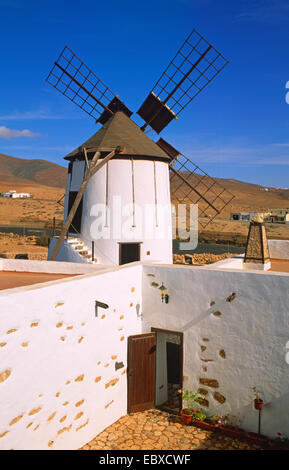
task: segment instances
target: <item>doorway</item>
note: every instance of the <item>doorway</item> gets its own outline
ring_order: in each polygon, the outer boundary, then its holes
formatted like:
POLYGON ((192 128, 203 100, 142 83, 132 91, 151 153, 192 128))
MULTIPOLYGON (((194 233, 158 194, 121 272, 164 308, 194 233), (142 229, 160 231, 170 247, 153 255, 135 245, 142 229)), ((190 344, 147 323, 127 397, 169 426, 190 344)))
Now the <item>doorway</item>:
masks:
POLYGON ((128 369, 127 373, 128 383, 128 412, 135 412, 147 410, 155 407, 155 381, 156 359, 156 346, 155 333, 151 332, 151 333, 135 335, 128 337, 128 369))
MULTIPOLYGON (((82 211, 83 202, 83 198, 82 198, 78 206, 70 226, 69 229, 69 233, 78 234, 81 232, 82 211)), ((77 191, 70 191, 69 194, 68 206, 68 210, 67 214, 69 214, 75 200, 78 193, 77 191)))
POLYGON ((178 391, 183 387, 183 334, 184 333, 154 328, 150 328, 156 335, 156 375, 155 406, 163 410, 171 413, 178 414, 182 405, 182 400, 181 395, 178 391))
POLYGON ((137 261, 140 261, 140 243, 120 243, 119 246, 119 265, 121 265, 137 261))

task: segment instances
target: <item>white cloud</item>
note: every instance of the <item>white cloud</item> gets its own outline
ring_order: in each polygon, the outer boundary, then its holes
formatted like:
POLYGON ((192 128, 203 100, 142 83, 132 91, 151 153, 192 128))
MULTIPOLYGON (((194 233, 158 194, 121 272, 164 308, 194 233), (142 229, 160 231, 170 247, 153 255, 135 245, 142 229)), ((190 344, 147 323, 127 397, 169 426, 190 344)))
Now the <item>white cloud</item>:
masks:
POLYGON ((10 129, 4 126, 0 126, 0 138, 4 139, 19 138, 23 137, 27 138, 31 138, 40 135, 27 129, 19 130, 14 129, 10 129))
POLYGON ((4 121, 15 120, 54 120, 79 119, 79 116, 54 114, 47 109, 41 109, 29 111, 19 111, 15 110, 10 114, 4 115, 0 115, 0 120, 4 121))

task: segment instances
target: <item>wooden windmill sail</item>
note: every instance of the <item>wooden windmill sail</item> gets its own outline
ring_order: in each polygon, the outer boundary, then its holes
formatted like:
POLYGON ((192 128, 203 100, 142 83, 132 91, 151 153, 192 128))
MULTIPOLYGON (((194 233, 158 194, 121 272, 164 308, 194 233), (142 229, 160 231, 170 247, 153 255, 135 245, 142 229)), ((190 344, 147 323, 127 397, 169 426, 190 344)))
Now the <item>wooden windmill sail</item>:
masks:
MULTIPOLYGON (((101 152, 98 144, 90 139, 77 150, 78 154, 85 158, 88 166, 96 151, 100 152, 99 158, 105 158, 110 154, 109 159, 115 157, 115 151, 118 146, 122 147, 118 154, 138 156, 134 146, 138 147, 141 141, 140 132, 144 133, 147 128, 154 131, 158 134, 173 120, 177 119, 182 110, 218 75, 228 62, 209 42, 194 29, 187 38, 152 89, 137 112, 144 121, 143 127, 138 127, 138 132, 128 138, 129 123, 132 112, 102 81, 68 46, 64 48, 54 65, 47 78, 48 82, 70 100, 82 109, 105 128, 106 124, 115 113, 120 112, 126 115, 126 127, 115 132, 113 139, 107 139, 107 148, 103 137, 101 152), (133 148, 128 148, 137 134, 140 142, 134 142, 133 148)), ((204 227, 219 214, 232 200, 234 196, 226 190, 187 157, 183 155, 164 139, 160 138, 157 143, 153 142, 154 150, 154 162, 159 152, 168 159, 171 184, 171 201, 189 204, 199 204, 199 223, 204 227)), ((151 139, 146 136, 146 141, 141 151, 145 153, 151 139)), ((63 239, 69 227, 69 220, 63 229, 61 239, 63 239)), ((102 129, 97 134, 97 139, 101 139, 102 129)), ((70 209, 77 210, 77 203, 70 209)), ((58 254, 56 249, 53 258, 58 254)), ((70 214, 66 219, 72 219, 70 214)), ((87 181, 91 176, 87 174, 87 181)), ((78 203, 81 197, 77 197, 78 203)))

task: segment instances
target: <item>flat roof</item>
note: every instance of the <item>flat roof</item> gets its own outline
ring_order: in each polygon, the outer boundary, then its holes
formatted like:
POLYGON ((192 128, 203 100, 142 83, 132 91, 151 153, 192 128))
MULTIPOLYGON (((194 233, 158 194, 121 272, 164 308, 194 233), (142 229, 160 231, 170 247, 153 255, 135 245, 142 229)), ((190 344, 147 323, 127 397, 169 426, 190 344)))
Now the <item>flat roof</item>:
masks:
POLYGON ((271 269, 268 271, 272 271, 283 272, 289 273, 289 260, 283 259, 272 259, 272 258, 270 259, 271 263, 271 269))
POLYGON ((79 274, 42 273, 9 271, 0 271, 0 290, 8 289, 25 286, 56 280, 64 278, 70 278, 68 277, 78 276, 79 274))

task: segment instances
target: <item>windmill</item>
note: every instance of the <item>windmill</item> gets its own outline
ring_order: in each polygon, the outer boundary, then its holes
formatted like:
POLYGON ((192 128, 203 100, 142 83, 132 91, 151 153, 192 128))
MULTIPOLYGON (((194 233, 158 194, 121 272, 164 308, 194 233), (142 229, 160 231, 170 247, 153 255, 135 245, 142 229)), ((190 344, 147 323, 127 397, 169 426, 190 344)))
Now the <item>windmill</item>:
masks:
MULTIPOLYGON (((198 166, 162 138, 155 142, 147 137, 147 133, 153 130, 159 135, 171 121, 176 120, 180 114, 206 87, 229 62, 209 42, 194 29, 186 39, 148 95, 137 112, 145 123, 140 127, 131 119, 132 111, 110 89, 69 47, 65 46, 51 70, 46 81, 103 126, 95 135, 66 157, 70 162, 68 170, 69 184, 66 190, 66 220, 60 236, 52 251, 50 259, 55 260, 67 233, 80 233, 87 242, 91 238, 80 222, 82 215, 82 201, 86 201, 86 211, 91 208, 93 197, 86 194, 89 186, 93 186, 91 179, 99 172, 103 175, 95 189, 95 196, 98 191, 98 186, 106 185, 106 204, 108 200, 108 164, 121 159, 130 160, 130 170, 133 181, 139 159, 152 161, 149 180, 154 183, 150 185, 156 207, 156 226, 158 226, 157 217, 157 192, 163 200, 167 197, 163 182, 168 176, 171 190, 167 199, 187 204, 198 204, 199 212, 199 224, 204 227, 223 211, 232 200, 234 196, 225 189, 198 166), (75 176, 75 171, 83 177, 73 192, 73 170, 75 176), (158 172, 164 172, 160 162, 165 163, 167 174, 163 173, 161 178, 158 172)), ((131 259, 140 259, 139 255, 140 247, 130 248, 137 250, 131 259)), ((160 261, 168 261, 171 256, 171 248, 166 248, 170 253, 169 258, 160 256, 160 261)), ((132 187, 131 196, 134 204, 136 187, 132 187)), ((116 259, 114 254, 106 255, 106 259, 116 259)), ((94 253, 89 253, 89 258, 94 260, 94 253)), ((107 252, 107 247, 103 246, 99 248, 107 252)), ((142 171, 146 171, 143 163, 142 171)), ((94 242, 91 249, 94 252, 94 242)))

